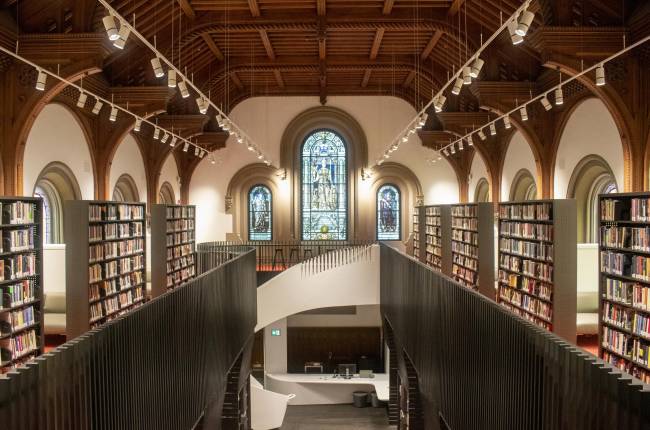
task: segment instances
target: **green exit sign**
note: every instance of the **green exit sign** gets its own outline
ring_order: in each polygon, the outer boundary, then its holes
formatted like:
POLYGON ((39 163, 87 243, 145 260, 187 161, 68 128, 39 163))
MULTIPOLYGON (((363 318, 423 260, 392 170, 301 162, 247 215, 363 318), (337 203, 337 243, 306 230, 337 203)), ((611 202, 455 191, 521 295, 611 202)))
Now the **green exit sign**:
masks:
POLYGON ((271 336, 281 336, 281 330, 279 329, 272 329, 271 334, 271 336))

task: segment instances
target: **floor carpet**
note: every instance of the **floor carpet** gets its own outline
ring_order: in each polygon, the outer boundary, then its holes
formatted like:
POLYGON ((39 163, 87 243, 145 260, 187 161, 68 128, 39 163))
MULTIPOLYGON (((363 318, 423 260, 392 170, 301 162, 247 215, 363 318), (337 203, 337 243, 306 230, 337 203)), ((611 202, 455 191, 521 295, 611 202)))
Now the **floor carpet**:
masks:
POLYGON ((314 405, 312 406, 289 406, 281 430, 353 430, 387 430, 395 428, 388 425, 386 410, 385 408, 356 408, 351 405, 314 405))

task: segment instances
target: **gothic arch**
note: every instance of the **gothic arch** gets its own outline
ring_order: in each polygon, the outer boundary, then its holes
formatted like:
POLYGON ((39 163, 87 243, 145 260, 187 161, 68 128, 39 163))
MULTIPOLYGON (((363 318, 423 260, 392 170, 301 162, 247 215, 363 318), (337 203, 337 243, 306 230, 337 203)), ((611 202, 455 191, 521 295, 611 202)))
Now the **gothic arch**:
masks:
POLYGON ((488 180, 484 177, 479 179, 475 188, 474 197, 474 202, 490 202, 490 189, 488 180))
POLYGON ((169 182, 165 181, 161 186, 158 195, 158 203, 165 204, 169 204, 171 205, 176 204, 176 197, 172 186, 169 182))
POLYGON ((515 175, 512 181, 509 193, 509 201, 517 201, 534 200, 537 194, 537 189, 534 177, 533 177, 531 172, 527 171, 529 170, 522 167, 515 175))
POLYGON ((128 174, 122 174, 118 179, 112 192, 111 200, 125 202, 139 202, 140 198, 139 191, 135 182, 133 178, 128 174))

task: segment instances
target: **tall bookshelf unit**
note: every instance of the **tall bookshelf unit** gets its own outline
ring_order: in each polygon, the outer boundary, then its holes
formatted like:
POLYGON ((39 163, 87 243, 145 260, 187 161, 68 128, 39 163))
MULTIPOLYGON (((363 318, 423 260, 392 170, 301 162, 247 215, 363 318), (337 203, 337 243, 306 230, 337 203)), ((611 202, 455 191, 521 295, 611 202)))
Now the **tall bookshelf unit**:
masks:
POLYGON ((185 205, 166 205, 158 204, 151 207, 151 235, 152 295, 156 297, 184 283, 196 276, 195 233, 195 206, 185 205))
POLYGON ((66 241, 66 317, 68 339, 74 338, 141 305, 145 301, 146 287, 146 205, 142 203, 129 203, 105 201, 65 201, 64 229, 66 241))
POLYGON ((422 245, 423 229, 421 229, 422 222, 421 218, 424 210, 422 206, 415 206, 413 214, 413 257, 416 259, 421 261, 422 255, 422 245))
POLYGON ((642 380, 646 383, 650 383, 650 364, 648 355, 650 354, 650 193, 622 193, 599 195, 600 230, 599 251, 599 354, 604 360, 642 380))
POLYGON ((501 203, 499 207, 499 221, 498 302, 515 313, 573 343, 576 343, 577 273, 577 236, 576 203, 572 198, 561 200, 542 200, 501 203))
POLYGON ((451 242, 452 262, 451 276, 458 282, 494 300, 495 294, 494 265, 494 207, 492 203, 474 203, 472 204, 460 204, 451 206, 451 220, 452 238, 451 242))
POLYGON ((450 251, 451 247, 450 212, 450 207, 446 205, 433 205, 424 207, 425 218, 424 219, 425 232, 424 240, 426 245, 424 262, 436 270, 446 274, 451 273, 451 256, 450 251))
POLYGON ((41 198, 15 197, 1 197, 0 202, 0 233, 2 239, 0 249, 0 373, 4 373, 38 355, 42 354, 44 345, 43 314, 43 223, 43 203, 41 198))

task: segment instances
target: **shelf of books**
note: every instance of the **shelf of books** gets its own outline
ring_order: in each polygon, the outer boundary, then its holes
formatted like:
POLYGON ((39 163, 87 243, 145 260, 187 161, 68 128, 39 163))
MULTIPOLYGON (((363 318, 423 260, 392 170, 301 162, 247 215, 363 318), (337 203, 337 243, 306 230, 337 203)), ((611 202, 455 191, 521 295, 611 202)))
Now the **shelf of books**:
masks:
POLYGON ((2 197, 0 201, 0 234, 2 238, 0 248, 0 373, 5 373, 17 366, 43 353, 43 296, 42 259, 43 227, 42 200, 38 198, 16 197, 2 197))
POLYGON ((451 220, 452 238, 451 242, 452 262, 452 268, 451 275, 456 281, 493 299, 495 295, 494 272, 494 207, 492 203, 474 203, 472 204, 460 204, 451 206, 451 220))
POLYGON ((576 329, 577 235, 576 202, 572 199, 541 200, 506 203, 499 204, 499 219, 498 302, 515 313, 543 328, 555 333, 572 343, 576 343, 576 329))
POLYGON ((186 282, 196 276, 195 233, 195 206, 181 205, 160 205, 152 206, 151 215, 151 246, 152 268, 152 295, 156 297, 186 282))
POLYGON ((600 357, 606 361, 640 379, 646 383, 650 382, 650 193, 624 193, 599 195, 600 211, 600 271, 599 294, 600 300, 599 313, 600 357))
POLYGON ((413 220, 413 257, 418 260, 421 260, 421 235, 422 233, 420 227, 421 223, 420 220, 423 207, 419 206, 414 207, 413 220))
POLYGON ((146 205, 142 203, 128 203, 105 201, 65 201, 64 233, 66 240, 66 329, 69 340, 130 311, 144 303, 146 291, 146 234, 145 219, 146 205))
POLYGON ((425 235, 424 239, 426 244, 424 262, 436 270, 448 274, 451 267, 451 259, 448 251, 450 246, 451 232, 449 228, 450 222, 450 210, 449 206, 442 205, 424 206, 424 215, 425 235))

